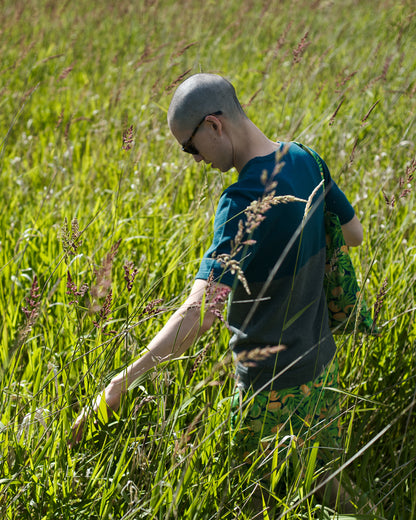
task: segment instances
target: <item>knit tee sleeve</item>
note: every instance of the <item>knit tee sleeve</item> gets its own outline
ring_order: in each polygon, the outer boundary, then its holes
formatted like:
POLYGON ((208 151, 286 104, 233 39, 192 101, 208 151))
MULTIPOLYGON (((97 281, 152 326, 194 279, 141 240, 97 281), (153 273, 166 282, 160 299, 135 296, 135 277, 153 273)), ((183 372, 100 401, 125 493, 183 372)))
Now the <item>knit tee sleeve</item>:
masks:
POLYGON ((238 232, 239 221, 243 218, 244 209, 247 207, 247 202, 235 196, 231 197, 226 190, 221 197, 216 212, 214 224, 214 234, 212 244, 206 252, 202 259, 196 278, 206 280, 212 275, 215 282, 219 282, 232 287, 237 276, 236 270, 232 268, 233 263, 225 263, 218 260, 225 257, 221 255, 231 255, 231 259, 235 265, 241 262, 241 252, 236 254, 233 250, 233 242, 238 232))
POLYGON ((332 178, 326 164, 323 160, 324 180, 326 189, 325 198, 325 202, 327 210, 337 215, 341 224, 342 225, 347 223, 354 217, 355 213, 354 209, 341 189, 340 189, 332 178))

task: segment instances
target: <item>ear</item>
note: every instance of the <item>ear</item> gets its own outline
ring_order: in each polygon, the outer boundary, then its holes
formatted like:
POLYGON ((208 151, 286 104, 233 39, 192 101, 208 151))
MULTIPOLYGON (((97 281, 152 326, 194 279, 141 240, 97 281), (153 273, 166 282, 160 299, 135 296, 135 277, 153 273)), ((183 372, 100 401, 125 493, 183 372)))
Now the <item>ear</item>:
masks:
POLYGON ((206 121, 207 121, 211 124, 213 129, 221 135, 223 130, 223 126, 221 120, 219 119, 214 115, 209 115, 206 117, 206 121))

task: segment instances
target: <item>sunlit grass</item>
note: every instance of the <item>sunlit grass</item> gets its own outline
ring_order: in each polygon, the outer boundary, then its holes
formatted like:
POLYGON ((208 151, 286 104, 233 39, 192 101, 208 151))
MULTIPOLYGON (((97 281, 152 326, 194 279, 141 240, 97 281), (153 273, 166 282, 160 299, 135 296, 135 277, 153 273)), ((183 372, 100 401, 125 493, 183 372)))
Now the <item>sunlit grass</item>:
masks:
MULTIPOLYGON (((81 406, 88 405, 112 374, 140 353, 189 290, 201 256, 210 242, 215 205, 223 188, 235 179, 235 172, 221 175, 186 158, 167 130, 166 113, 172 91, 184 76, 201 71, 218 72, 232 80, 250 118, 273 139, 303 141, 324 156, 334 177, 352 201, 366 229, 365 242, 352 256, 369 305, 374 305, 386 280, 386 292, 378 320, 383 336, 338 338, 346 444, 345 470, 367 494, 383 518, 407 520, 416 516, 414 420, 415 386, 415 182, 405 176, 415 156, 416 20, 412 2, 256 2, 149 1, 132 3, 74 2, 5 2, 0 13, 1 41, 0 100, 1 238, 0 253, 1 367, 0 390, 0 510, 6 519, 179 518, 250 518, 246 507, 256 482, 252 468, 240 473, 233 468, 229 416, 233 382, 227 331, 218 325, 181 360, 155 369, 129 393, 117 417, 90 427, 80 446, 69 451, 67 443, 70 426, 81 406), (106 265, 106 291, 93 297, 98 271, 106 265), (123 150, 123 136, 132 124, 134 141, 132 149, 123 150), (73 247, 65 251, 62 238, 65 220, 73 247), (137 270, 130 289, 124 265, 137 270), (38 297, 32 298, 35 278, 38 284, 38 297), (68 272, 76 289, 69 290, 68 272)), ((279 514, 289 510, 285 518, 333 518, 310 499, 301 500, 316 483, 311 464, 306 480, 298 473, 279 497, 279 514)))

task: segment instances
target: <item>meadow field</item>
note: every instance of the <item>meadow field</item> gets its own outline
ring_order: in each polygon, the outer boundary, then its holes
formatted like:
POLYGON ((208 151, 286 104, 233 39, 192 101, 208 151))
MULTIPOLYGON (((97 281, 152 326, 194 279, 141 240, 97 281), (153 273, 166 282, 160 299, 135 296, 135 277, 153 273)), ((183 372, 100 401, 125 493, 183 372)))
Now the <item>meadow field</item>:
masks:
MULTIPOLYGON (((374 509, 354 518, 416 519, 416 324, 416 231, 414 174, 416 169, 416 6, 412 0, 231 0, 227 2, 180 0, 99 1, 3 0, 0 4, 0 194, 3 208, 0 213, 0 517, 8 520, 179 519, 250 519, 246 504, 256 484, 255 468, 237 472, 231 458, 230 399, 234 389, 233 366, 228 347, 229 333, 221 321, 180 360, 159 367, 133 385, 116 416, 89 422, 81 443, 69 449, 71 424, 116 372, 138 355, 188 294, 201 256, 211 241, 214 210, 222 190, 237 178, 235 170, 223 175, 183 154, 167 127, 166 114, 173 91, 182 79, 200 71, 218 73, 232 81, 249 117, 272 139, 302 141, 324 156, 334 178, 351 200, 366 230, 363 245, 351 252, 363 293, 382 333, 378 338, 352 334, 337 337, 345 447, 340 467, 363 490, 374 509)), ((317 482, 312 459, 306 473, 292 474, 280 496, 275 518, 295 519, 342 518, 322 506, 310 494, 317 482)), ((287 477, 283 466, 273 484, 287 477)))

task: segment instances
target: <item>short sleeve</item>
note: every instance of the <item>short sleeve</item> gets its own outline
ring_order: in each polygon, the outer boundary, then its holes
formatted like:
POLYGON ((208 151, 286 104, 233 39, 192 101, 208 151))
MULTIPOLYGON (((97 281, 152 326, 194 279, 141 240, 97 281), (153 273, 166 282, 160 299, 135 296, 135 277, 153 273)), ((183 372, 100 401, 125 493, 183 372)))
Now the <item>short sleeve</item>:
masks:
POLYGON ((341 225, 348 223, 354 216, 355 212, 352 206, 343 192, 337 185, 331 176, 328 168, 325 162, 322 160, 324 171, 324 180, 326 189, 325 200, 326 207, 330 212, 335 213, 338 217, 341 225))
MULTIPOLYGON (((226 190, 221 197, 216 212, 214 224, 214 237, 211 245, 203 257, 197 274, 195 279, 202 279, 206 280, 212 275, 215 281, 233 287, 237 274, 232 268, 228 267, 222 262, 218 261, 219 255, 233 255, 232 259, 240 263, 242 258, 241 252, 236 254, 232 251, 233 245, 233 241, 237 235, 238 231, 239 221, 244 218, 244 211, 249 203, 242 197, 230 196, 226 190)), ((244 262, 247 263, 247 255, 244 262)))

